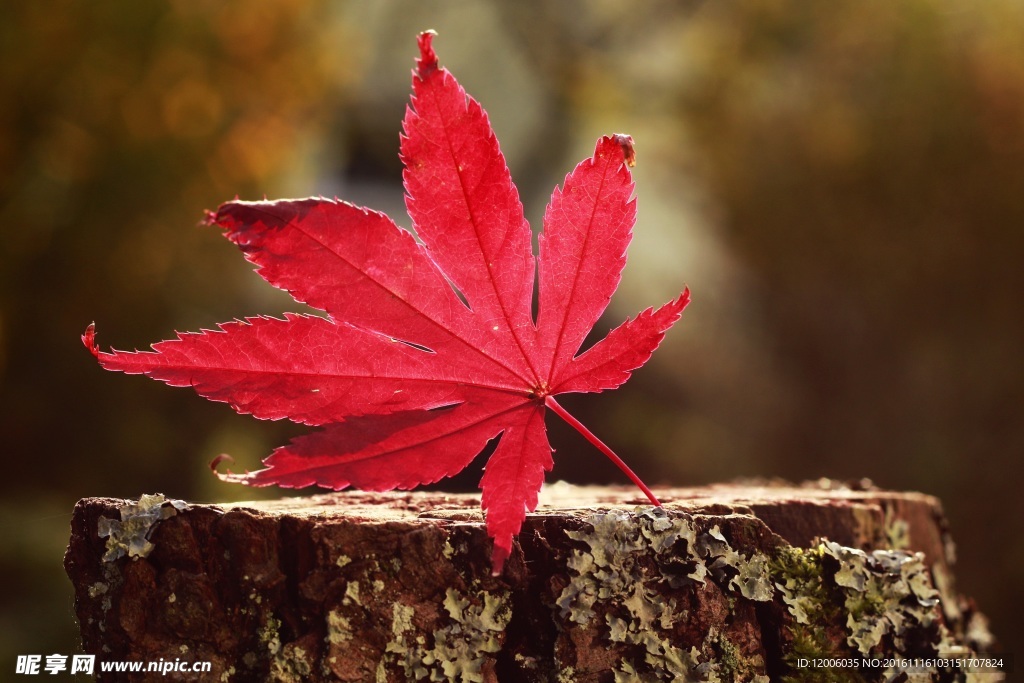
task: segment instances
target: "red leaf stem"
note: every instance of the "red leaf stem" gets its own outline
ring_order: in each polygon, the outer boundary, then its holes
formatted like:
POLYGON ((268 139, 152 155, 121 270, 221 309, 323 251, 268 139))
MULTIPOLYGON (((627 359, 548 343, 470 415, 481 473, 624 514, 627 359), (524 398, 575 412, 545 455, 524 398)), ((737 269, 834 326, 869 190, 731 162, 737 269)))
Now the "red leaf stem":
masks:
POLYGON ((630 479, 634 483, 641 489, 653 505, 660 507, 661 503, 652 492, 621 458, 609 447, 559 404, 551 395, 545 397, 545 405, 580 433, 592 444, 616 464, 630 479))

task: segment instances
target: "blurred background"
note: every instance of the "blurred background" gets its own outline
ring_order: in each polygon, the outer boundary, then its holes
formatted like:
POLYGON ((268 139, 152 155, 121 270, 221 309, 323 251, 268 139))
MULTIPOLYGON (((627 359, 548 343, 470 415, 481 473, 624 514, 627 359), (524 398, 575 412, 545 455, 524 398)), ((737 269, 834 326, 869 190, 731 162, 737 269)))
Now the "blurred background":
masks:
MULTIPOLYGON (((439 57, 488 111, 535 228, 551 191, 604 133, 627 132, 636 139, 639 218, 624 279, 600 331, 691 286, 694 302, 650 363, 623 388, 603 396, 566 397, 565 404, 610 443, 651 484, 693 485, 746 477, 871 479, 882 487, 925 491, 942 498, 959 548, 958 588, 977 599, 1007 653, 1020 642, 1024 586, 1024 314, 1024 5, 1016 0, 654 1, 640 5, 617 2, 302 2, 291 0, 94 3, 54 1, 0 4, 0 376, 4 474, 0 481, 0 662, 9 667, 15 654, 77 651, 71 588, 61 565, 71 511, 78 498, 162 492, 176 498, 213 502, 281 494, 220 483, 206 465, 224 451, 249 468, 301 427, 255 421, 183 390, 100 370, 78 338, 95 319, 101 346, 130 349, 236 317, 296 310, 289 297, 265 284, 218 231, 198 226, 203 211, 231 198, 333 195, 385 211, 406 227, 397 141, 420 29, 436 28, 439 57)), ((570 429, 550 421, 557 466, 549 480, 622 484, 620 473, 570 429)), ((479 463, 450 485, 472 491, 480 475, 479 463)))

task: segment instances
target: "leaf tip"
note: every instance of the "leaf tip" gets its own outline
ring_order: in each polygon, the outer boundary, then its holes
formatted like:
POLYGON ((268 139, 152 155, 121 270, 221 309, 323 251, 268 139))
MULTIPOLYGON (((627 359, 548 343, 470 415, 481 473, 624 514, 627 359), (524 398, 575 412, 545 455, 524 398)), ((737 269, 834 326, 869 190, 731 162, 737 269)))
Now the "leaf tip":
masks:
POLYGON ((622 150, 625 164, 631 168, 636 165, 636 161, 634 143, 632 137, 627 134, 613 134, 613 139, 620 147, 622 150))
POLYGON ((491 557, 492 568, 491 573, 492 577, 497 577, 502 576, 504 565, 510 554, 510 548, 505 548, 496 538, 491 557))
POLYGON ((81 336, 81 339, 84 345, 94 357, 99 358, 99 350, 95 340, 95 322, 91 322, 87 327, 85 331, 81 336))
POLYGON ((688 306, 691 302, 691 297, 690 288, 687 286, 685 286, 683 291, 678 299, 680 312, 688 306))
POLYGON ((420 33, 417 40, 420 51, 420 56, 417 60, 417 65, 416 74, 421 80, 425 79, 438 68, 438 58, 432 46, 432 40, 437 34, 436 30, 429 29, 420 33))
POLYGON ((218 469, 221 463, 234 463, 234 458, 227 454, 220 454, 210 462, 209 466, 214 475, 218 477, 223 482, 246 483, 245 475, 236 474, 228 470, 221 472, 218 469))

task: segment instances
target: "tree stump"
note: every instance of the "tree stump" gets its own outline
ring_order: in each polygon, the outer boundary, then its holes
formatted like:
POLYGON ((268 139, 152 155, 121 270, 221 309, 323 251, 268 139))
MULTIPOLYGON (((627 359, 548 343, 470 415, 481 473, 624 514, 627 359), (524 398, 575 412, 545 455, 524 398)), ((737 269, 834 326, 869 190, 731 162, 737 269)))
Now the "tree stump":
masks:
MULTIPOLYGON (((211 663, 203 681, 748 681, 962 680, 963 672, 926 662, 900 661, 983 652, 992 645, 982 616, 952 589, 953 548, 939 502, 930 496, 822 481, 804 485, 743 484, 657 491, 665 507, 653 508, 633 489, 549 484, 535 513, 529 515, 502 576, 490 575, 490 551, 477 496, 422 492, 371 493, 349 492, 224 505, 188 504, 152 494, 137 501, 85 498, 75 508, 65 567, 74 584, 84 651, 96 655, 99 680, 152 680, 155 674, 103 674, 99 663, 114 660, 211 663)), ((171 672, 161 680, 200 680, 195 674, 171 672)))

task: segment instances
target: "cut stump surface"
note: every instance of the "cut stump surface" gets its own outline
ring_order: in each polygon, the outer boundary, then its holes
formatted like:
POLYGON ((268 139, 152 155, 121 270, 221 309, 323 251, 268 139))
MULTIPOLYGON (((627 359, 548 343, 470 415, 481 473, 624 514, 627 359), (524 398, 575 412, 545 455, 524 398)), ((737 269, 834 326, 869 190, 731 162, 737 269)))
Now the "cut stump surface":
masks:
POLYGON ((982 617, 952 588, 953 547, 938 500, 927 495, 817 482, 806 485, 733 485, 657 490, 664 508, 653 508, 635 489, 548 484, 536 513, 529 514, 502 576, 490 576, 490 545, 475 494, 341 492, 300 498, 218 505, 175 502, 157 494, 139 500, 83 499, 75 508, 65 566, 74 584, 84 651, 96 655, 99 680, 151 680, 155 674, 100 674, 103 661, 175 662, 177 667, 160 680, 261 681, 666 681, 887 680, 900 671, 883 666, 827 672, 811 667, 816 658, 932 657, 983 651, 992 644, 982 617), (198 676, 185 667, 208 662, 209 672, 198 676))

